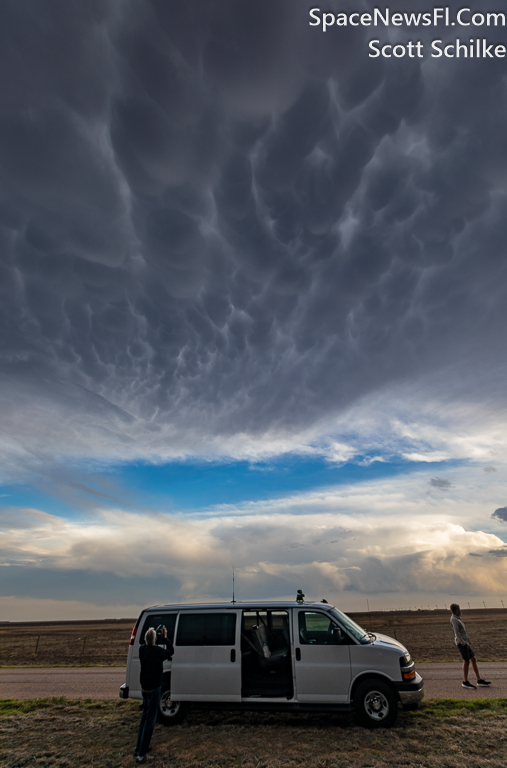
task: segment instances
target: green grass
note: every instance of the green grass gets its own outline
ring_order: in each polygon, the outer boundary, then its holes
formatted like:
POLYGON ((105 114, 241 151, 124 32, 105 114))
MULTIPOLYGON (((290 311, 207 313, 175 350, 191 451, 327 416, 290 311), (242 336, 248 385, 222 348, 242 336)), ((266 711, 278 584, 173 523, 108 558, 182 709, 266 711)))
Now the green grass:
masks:
POLYGON ((63 697, 51 697, 40 699, 21 700, 11 699, 0 699, 0 717, 8 717, 47 710, 53 712, 74 710, 76 713, 97 710, 115 712, 120 708, 127 708, 127 710, 138 710, 139 706, 139 702, 129 701, 101 701, 92 699, 80 700, 67 699, 63 697))
MULTIPOLYGON (((82 700, 68 699, 62 696, 28 700, 0 699, 0 717, 5 717, 30 713, 40 710, 66 711, 73 710, 77 712, 89 712, 95 710, 105 713, 114 713, 120 710, 129 711, 137 711, 139 707, 139 701, 105 700, 104 701, 91 699, 82 700)), ((401 717, 411 719, 453 717, 465 714, 478 714, 491 713, 507 716, 507 698, 465 700, 448 698, 423 701, 420 709, 413 712, 400 712, 401 717)))
POLYGON ((494 713, 495 714, 507 715, 507 698, 466 700, 460 699, 446 698, 448 699, 434 699, 424 702, 421 709, 411 714, 415 717, 423 716, 433 718, 456 716, 462 714, 494 713))
POLYGON ((45 664, 32 664, 34 663, 26 664, 21 663, 19 664, 14 664, 10 665, 4 664, 0 664, 0 669, 25 669, 68 668, 112 668, 125 669, 125 664, 101 664, 85 663, 45 664))
MULTIPOLYGON (((395 726, 390 729, 366 730, 355 725, 352 715, 228 712, 191 712, 182 724, 166 728, 157 725, 153 741, 153 768, 464 768, 504 768, 507 764, 507 699, 473 700, 428 700, 417 712, 401 712, 395 726)), ((68 700, 63 697, 24 701, 8 699, 0 700, 0 766, 8 768, 131 768, 140 713, 138 701, 121 701, 68 700)))

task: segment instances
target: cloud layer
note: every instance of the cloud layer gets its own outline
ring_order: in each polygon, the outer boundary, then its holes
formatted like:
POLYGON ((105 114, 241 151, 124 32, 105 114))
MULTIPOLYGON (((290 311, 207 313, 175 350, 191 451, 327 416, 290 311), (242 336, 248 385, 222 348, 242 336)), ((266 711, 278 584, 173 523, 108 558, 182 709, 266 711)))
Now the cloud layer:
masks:
MULTIPOLYGON (((318 594, 410 593, 501 594, 506 561, 503 540, 507 419, 505 341, 507 302, 507 60, 367 59, 368 29, 347 27, 325 32, 309 27, 308 0, 184 0, 93 0, 80 4, 7 0, 0 35, 0 483, 53 492, 55 504, 4 502, 2 553, 5 596, 68 598, 71 587, 90 611, 104 583, 103 606, 135 606, 149 601, 228 596, 232 551, 241 562, 238 579, 245 594, 293 595, 295 585, 318 594), (111 465, 136 461, 267 459, 291 452, 325 459, 334 465, 396 461, 429 469, 391 486, 323 491, 190 514, 123 504, 126 493, 106 475, 111 465), (75 513, 79 494, 88 498, 82 518, 75 513)), ((412 32, 393 27, 374 34, 403 42, 412 32)), ((417 32, 427 42, 435 29, 417 32)))
MULTIPOLYGON (((260 502, 214 507, 193 515, 115 510, 99 507, 85 519, 69 521, 32 509, 17 509, 4 523, 1 558, 3 564, 2 595, 17 595, 34 600, 47 596, 98 604, 143 607, 148 603, 230 599, 232 567, 236 569, 236 597, 245 600, 265 596, 291 599, 298 584, 309 597, 325 597, 350 609, 359 604, 363 595, 369 595, 379 607, 394 607, 410 593, 412 601, 425 600, 442 605, 449 597, 498 599, 504 596, 507 547, 491 526, 487 512, 488 492, 477 467, 475 491, 462 483, 471 470, 455 470, 456 489, 448 495, 428 484, 428 474, 309 492, 260 502)), ((498 487, 488 493, 491 498, 498 493, 498 487)))
POLYGON ((102 0, 79 10, 60 2, 42 11, 33 2, 6 4, 1 71, 8 74, 0 117, 0 190, 2 386, 6 402, 16 402, 16 419, 7 405, 2 410, 5 454, 37 451, 37 438, 51 449, 88 456, 90 443, 111 458, 129 451, 158 456, 169 443, 178 452, 205 452, 213 441, 269 440, 276 433, 296 436, 296 442, 358 400, 399 383, 440 375, 448 392, 461 397, 484 387, 484 401, 505 404, 503 349, 505 309, 506 180, 507 176, 505 62, 370 61, 364 51, 364 32, 349 30, 323 35, 308 27, 307 2, 257 2, 115 3, 102 0))

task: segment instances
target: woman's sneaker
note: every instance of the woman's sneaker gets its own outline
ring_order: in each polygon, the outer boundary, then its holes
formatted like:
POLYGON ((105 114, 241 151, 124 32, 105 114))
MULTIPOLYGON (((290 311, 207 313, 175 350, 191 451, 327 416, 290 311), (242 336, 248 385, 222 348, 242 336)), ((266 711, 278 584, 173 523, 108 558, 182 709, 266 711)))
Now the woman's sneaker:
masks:
POLYGON ((477 682, 477 685, 482 687, 486 687, 491 685, 491 682, 489 682, 483 679, 479 679, 477 682))
POLYGON ((462 687, 468 689, 476 689, 476 686, 472 684, 468 681, 463 681, 462 683, 462 687))

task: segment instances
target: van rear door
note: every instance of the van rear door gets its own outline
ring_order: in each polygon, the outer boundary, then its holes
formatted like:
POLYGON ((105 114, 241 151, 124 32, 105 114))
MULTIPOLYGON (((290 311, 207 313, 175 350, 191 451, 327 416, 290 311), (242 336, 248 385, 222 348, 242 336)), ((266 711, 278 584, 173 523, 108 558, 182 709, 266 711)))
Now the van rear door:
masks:
MULTIPOLYGON (((142 694, 140 682, 140 670, 139 647, 144 643, 146 631, 151 628, 165 627, 167 631, 167 640, 172 644, 174 639, 174 632, 177 615, 176 611, 170 612, 159 612, 149 611, 140 617, 136 625, 137 629, 134 645, 131 650, 128 685, 130 698, 141 698, 142 694)), ((169 660, 164 663, 164 670, 171 669, 171 663, 169 660)))
POLYGON ((295 655, 294 659, 297 701, 319 703, 348 702, 351 677, 351 667, 348 636, 343 632, 340 645, 335 630, 338 626, 326 612, 307 608, 299 608, 293 610, 293 630, 295 655))
POLYGON ((172 663, 171 684, 171 697, 177 701, 241 701, 241 693, 240 611, 231 609, 181 611, 177 622, 172 663))

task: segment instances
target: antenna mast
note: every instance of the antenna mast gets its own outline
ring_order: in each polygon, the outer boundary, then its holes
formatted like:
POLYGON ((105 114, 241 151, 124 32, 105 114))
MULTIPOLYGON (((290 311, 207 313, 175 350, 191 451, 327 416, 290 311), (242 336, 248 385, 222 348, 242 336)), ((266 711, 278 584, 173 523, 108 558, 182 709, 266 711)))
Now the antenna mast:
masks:
POLYGON ((234 584, 234 564, 232 567, 232 602, 233 604, 237 601, 235 601, 234 584))

